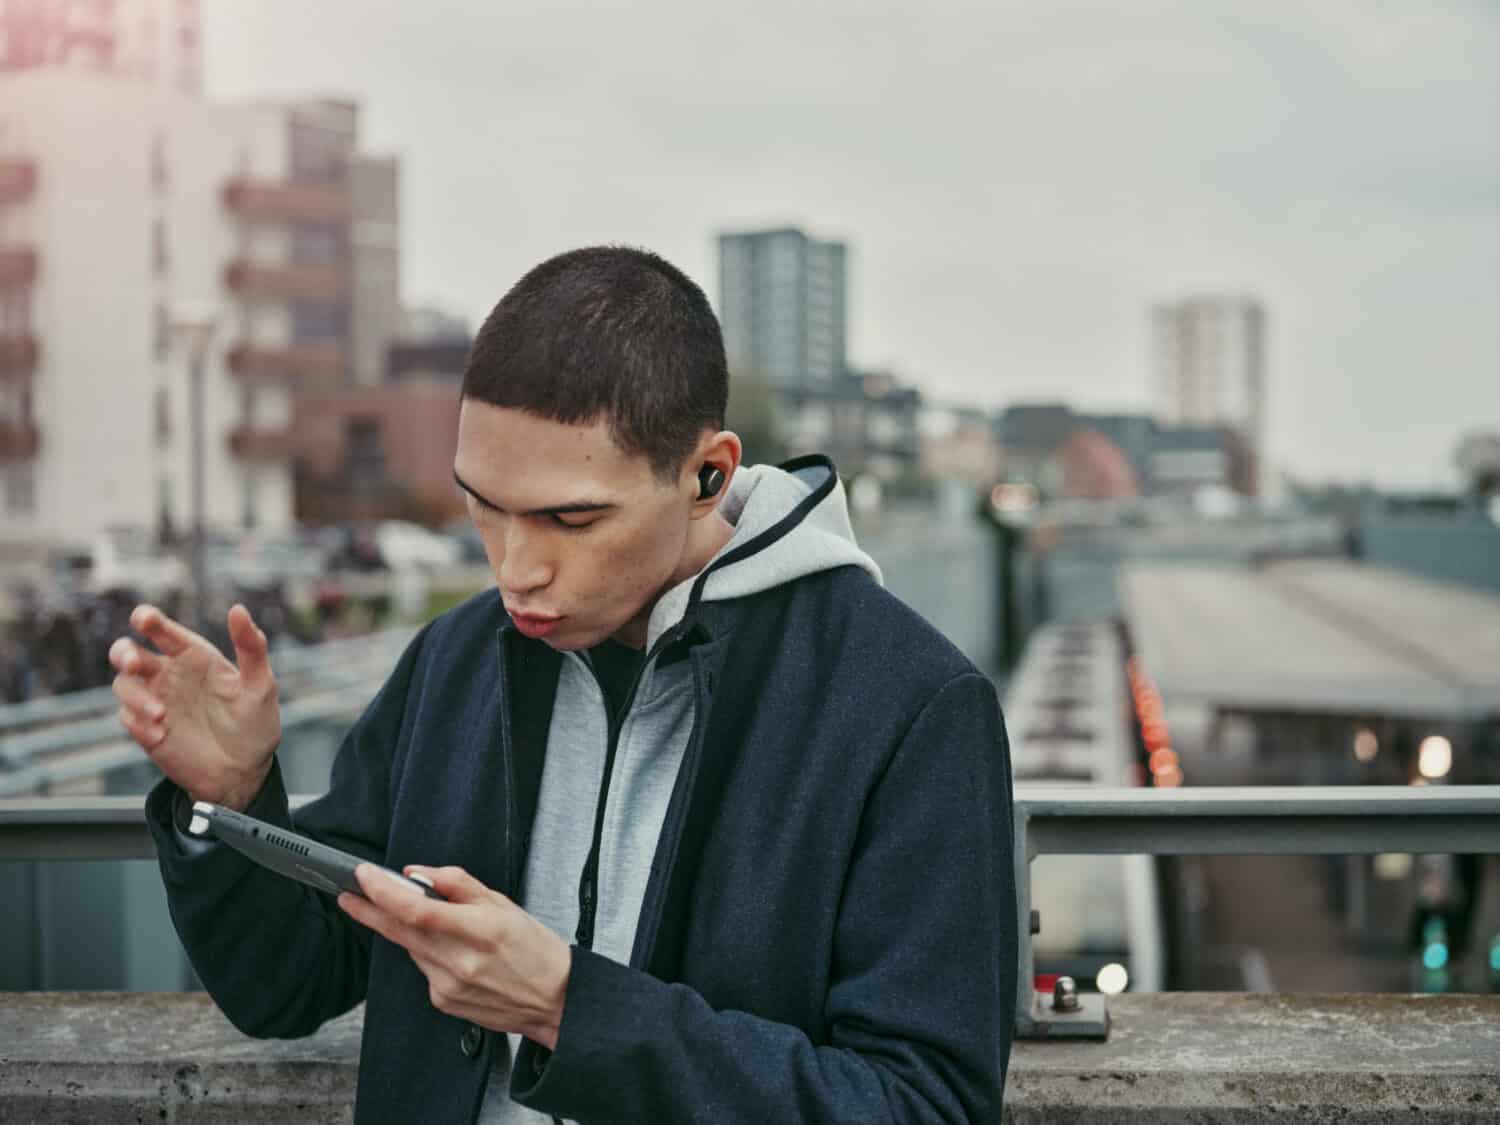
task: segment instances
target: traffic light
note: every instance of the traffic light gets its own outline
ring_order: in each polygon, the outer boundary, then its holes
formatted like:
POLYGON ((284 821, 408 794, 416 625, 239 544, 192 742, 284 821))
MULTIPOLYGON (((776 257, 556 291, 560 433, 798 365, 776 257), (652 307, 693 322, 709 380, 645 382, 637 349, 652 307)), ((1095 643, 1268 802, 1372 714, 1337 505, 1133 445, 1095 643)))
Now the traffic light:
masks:
MULTIPOLYGON (((1423 927, 1421 959, 1424 968, 1431 972, 1436 972, 1447 967, 1450 955, 1446 925, 1442 917, 1434 916, 1428 918, 1423 927)), ((1492 948, 1491 964, 1495 964, 1495 948, 1492 948)))

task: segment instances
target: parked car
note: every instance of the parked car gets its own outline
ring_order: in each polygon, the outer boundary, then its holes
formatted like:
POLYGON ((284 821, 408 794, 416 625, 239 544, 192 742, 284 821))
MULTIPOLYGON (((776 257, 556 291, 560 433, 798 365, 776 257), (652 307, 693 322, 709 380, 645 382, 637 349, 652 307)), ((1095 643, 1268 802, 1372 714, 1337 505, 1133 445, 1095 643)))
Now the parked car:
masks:
POLYGON ((374 538, 382 559, 392 570, 415 569, 429 571, 443 570, 457 566, 461 562, 462 548, 458 542, 414 523, 391 520, 376 524, 374 538))
POLYGON ((161 551, 151 534, 139 528, 114 527, 95 535, 88 542, 56 550, 50 560, 53 577, 64 590, 100 594, 115 590, 130 590, 149 600, 160 600, 179 593, 187 586, 189 579, 187 568, 181 558, 161 551))
POLYGON ((488 560, 481 537, 471 521, 466 518, 460 518, 445 525, 442 529, 444 534, 458 543, 460 550, 460 561, 465 564, 486 564, 488 560))

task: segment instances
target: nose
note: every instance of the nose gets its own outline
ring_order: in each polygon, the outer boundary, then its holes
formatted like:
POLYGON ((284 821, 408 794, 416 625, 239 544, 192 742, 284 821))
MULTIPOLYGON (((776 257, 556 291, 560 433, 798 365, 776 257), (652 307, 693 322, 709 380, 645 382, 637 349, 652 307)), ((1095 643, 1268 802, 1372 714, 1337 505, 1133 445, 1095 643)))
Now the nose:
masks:
POLYGON ((508 519, 503 542, 503 554, 497 575, 501 589, 510 593, 523 594, 543 588, 550 583, 553 575, 553 566, 547 554, 542 537, 531 535, 524 519, 508 519))

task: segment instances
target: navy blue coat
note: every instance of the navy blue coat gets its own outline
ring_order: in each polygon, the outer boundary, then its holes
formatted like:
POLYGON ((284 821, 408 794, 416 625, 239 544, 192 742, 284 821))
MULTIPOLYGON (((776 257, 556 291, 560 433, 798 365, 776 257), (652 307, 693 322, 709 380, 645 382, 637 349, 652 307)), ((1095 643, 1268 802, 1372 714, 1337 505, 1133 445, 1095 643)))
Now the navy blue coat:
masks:
MULTIPOLYGON (((1014 1011, 1016 951, 1009 755, 993 685, 933 629, 856 567, 811 575, 750 598, 694 605, 672 641, 687 647, 696 686, 696 720, 653 863, 631 966, 576 948, 556 1052, 526 1042, 515 1065, 510 1091, 523 1105, 582 1122, 999 1122, 1014 1011)), ((422 631, 339 750, 329 793, 291 817, 278 771, 248 811, 390 866, 459 864, 492 888, 518 895, 561 657, 514 630, 493 591, 452 610, 422 631)), ((303 1036, 363 1000, 366 1008, 356 1111, 357 1122, 474 1122, 500 1035, 476 1030, 430 1005, 427 982, 404 951, 352 922, 330 897, 265 871, 226 847, 187 855, 171 831, 181 792, 165 781, 147 800, 174 922, 201 979, 232 1022, 252 1036, 303 1036)), ((580 810, 580 831, 592 826, 593 810, 580 810)))

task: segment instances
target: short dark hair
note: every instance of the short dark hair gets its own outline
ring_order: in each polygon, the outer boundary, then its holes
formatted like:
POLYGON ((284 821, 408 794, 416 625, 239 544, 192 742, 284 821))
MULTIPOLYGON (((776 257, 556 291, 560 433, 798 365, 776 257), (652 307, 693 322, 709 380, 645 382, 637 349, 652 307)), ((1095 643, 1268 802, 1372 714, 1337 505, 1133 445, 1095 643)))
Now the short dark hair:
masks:
POLYGON ((727 402, 728 371, 720 325, 702 289, 669 262, 645 250, 620 246, 595 246, 560 254, 531 269, 500 301, 482 325, 467 360, 461 394, 465 398, 526 412, 564 423, 584 423, 607 417, 615 441, 626 453, 646 456, 659 477, 667 480, 678 471, 705 429, 722 429, 727 402))

